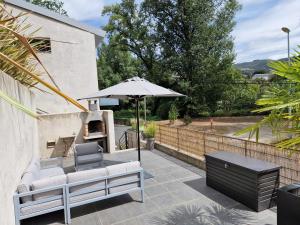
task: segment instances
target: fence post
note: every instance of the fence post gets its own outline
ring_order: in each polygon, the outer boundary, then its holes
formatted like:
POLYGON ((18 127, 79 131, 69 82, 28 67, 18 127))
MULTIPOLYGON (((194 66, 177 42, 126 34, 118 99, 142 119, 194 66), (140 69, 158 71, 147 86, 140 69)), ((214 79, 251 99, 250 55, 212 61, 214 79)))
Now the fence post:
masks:
POLYGON ((125 131, 125 144, 127 150, 128 148, 128 142, 127 131, 125 131))
POLYGON ((246 158, 248 154, 247 153, 247 141, 245 141, 245 146, 244 147, 245 149, 244 152, 246 158))
POLYGON ((177 149, 179 152, 179 128, 175 128, 177 129, 177 149))
POLYGON ((206 135, 205 134, 207 133, 203 132, 203 139, 204 149, 203 147, 204 151, 204 155, 206 152, 205 146, 206 144, 206 140, 205 142, 206 138, 206 135))
POLYGON ((160 144, 161 142, 161 125, 159 125, 159 134, 160 144))

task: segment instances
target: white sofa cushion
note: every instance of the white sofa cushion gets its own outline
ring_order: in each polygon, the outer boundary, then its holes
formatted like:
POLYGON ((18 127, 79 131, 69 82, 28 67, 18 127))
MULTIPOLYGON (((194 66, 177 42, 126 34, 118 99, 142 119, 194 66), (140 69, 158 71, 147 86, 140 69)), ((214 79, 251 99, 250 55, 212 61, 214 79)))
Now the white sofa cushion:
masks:
MULTIPOLYGON (((110 193, 114 193, 129 190, 134 188, 139 187, 139 182, 136 181, 140 178, 138 173, 134 173, 134 174, 119 176, 121 177, 111 178, 109 179, 108 183, 110 186, 114 186, 116 187, 109 188, 110 193)), ((127 173, 136 171, 140 169, 141 169, 140 164, 140 162, 137 161, 125 163, 109 166, 107 167, 108 175, 126 174, 127 173)))
MULTIPOLYGON (((43 179, 35 181, 32 184, 32 189, 33 191, 41 189, 48 188, 56 186, 63 185, 67 183, 67 179, 66 175, 59 175, 61 176, 56 176, 43 179)), ((33 200, 37 200, 49 197, 60 195, 62 195, 63 191, 62 189, 58 189, 56 190, 50 191, 38 194, 33 195, 33 200)))
MULTIPOLYGON (((78 182, 92 179, 99 178, 107 176, 107 172, 106 168, 101 168, 99 169, 95 169, 70 173, 67 176, 68 180, 68 184, 78 182)), ((102 181, 94 182, 82 185, 74 186, 76 187, 71 187, 70 190, 71 194, 73 192, 90 188, 94 188, 101 187, 105 185, 105 181, 103 179, 102 181)))
POLYGON ((138 161, 132 161, 134 162, 130 162, 119 164, 114 165, 106 167, 108 174, 109 175, 113 175, 125 173, 136 171, 136 170, 141 169, 140 162, 138 161))
MULTIPOLYGON (((19 194, 24 193, 31 191, 31 185, 32 183, 35 179, 34 174, 30 172, 25 172, 27 173, 23 174, 21 181, 22 182, 18 185, 17 190, 19 194)), ((21 197, 21 202, 24 203, 29 202, 33 200, 32 195, 29 196, 21 197)))
POLYGON ((36 156, 34 156, 26 169, 24 173, 24 174, 27 173, 31 173, 33 174, 34 180, 38 180, 40 177, 39 178, 40 170, 40 159, 36 156))
POLYGON ((64 175, 64 170, 60 167, 51 167, 53 168, 49 168, 40 170, 40 179, 42 179, 55 176, 64 175))

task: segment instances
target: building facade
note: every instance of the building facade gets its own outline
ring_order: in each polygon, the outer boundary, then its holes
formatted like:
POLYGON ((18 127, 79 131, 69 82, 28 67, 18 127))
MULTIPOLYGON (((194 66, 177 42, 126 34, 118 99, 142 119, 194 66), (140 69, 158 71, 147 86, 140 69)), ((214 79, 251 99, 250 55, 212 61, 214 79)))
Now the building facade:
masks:
MULTIPOLYGON (((98 90, 98 85, 96 59, 96 48, 104 38, 105 32, 100 29, 87 26, 67 17, 35 5, 26 2, 22 0, 6 0, 5 3, 7 9, 11 10, 13 16, 23 12, 28 12, 27 19, 25 22, 32 25, 30 32, 38 30, 33 36, 38 40, 42 40, 50 46, 45 49, 41 49, 38 54, 42 62, 54 79, 61 91, 75 99, 89 94, 98 90)), ((54 114, 76 112, 80 110, 57 95, 37 90, 33 90, 36 94, 36 102, 38 112, 48 114, 54 114)), ((43 79, 51 83, 51 81, 46 74, 43 79)), ((87 102, 82 102, 83 105, 87 107, 87 102)), ((23 20, 25 18, 19 18, 23 20)))

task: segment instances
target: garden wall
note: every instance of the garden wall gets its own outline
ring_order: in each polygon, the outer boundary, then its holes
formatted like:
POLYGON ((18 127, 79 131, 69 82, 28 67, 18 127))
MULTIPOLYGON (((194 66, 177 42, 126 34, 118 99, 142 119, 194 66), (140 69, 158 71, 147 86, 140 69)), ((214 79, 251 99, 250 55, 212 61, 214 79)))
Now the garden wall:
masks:
MULTIPOLYGON (((39 154, 38 152, 37 120, 31 117, 7 103, 0 97, 0 139, 1 143, 0 148, 0 225, 11 225, 15 224, 14 219, 13 194, 21 178, 22 174, 29 163, 33 155, 39 154)), ((35 111, 35 104, 34 95, 29 90, 29 89, 23 86, 7 75, 0 71, 0 90, 4 92, 18 101, 35 111)))

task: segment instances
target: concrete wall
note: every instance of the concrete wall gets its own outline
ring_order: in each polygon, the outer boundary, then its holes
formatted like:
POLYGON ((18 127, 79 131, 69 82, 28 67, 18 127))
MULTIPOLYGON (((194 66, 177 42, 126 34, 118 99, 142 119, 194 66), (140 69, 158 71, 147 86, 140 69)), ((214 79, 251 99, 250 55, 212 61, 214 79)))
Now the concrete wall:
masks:
MULTIPOLYGON (((46 37, 51 39, 51 53, 42 53, 38 54, 47 69, 63 92, 76 99, 89 94, 98 90, 96 58, 95 36, 90 33, 54 20, 33 13, 29 13, 27 22, 33 25, 31 31, 41 28, 35 35, 37 37, 46 37)), ((77 112, 81 110, 67 102, 58 95, 39 92, 36 96, 36 104, 38 108, 49 113, 77 112)), ((7 8, 8 10, 12 9, 14 14, 17 14, 23 10, 7 4, 7 8)), ((50 82, 50 80, 45 74, 44 79, 50 82)), ((85 100, 81 103, 87 106, 85 100)))
MULTIPOLYGON (((20 180, 23 172, 29 163, 33 155, 38 153, 37 121, 37 120, 31 117, 7 103, 0 97, 0 135, 1 139, 0 152, 0 225, 13 225, 14 223, 13 194, 20 180)), ((9 76, 0 71, 0 90, 4 92, 35 111, 34 95, 25 87, 19 84, 9 76)))
MULTIPOLYGON (((87 117, 87 113, 83 112, 77 113, 65 113, 61 114, 45 115, 41 116, 38 122, 39 138, 39 146, 41 157, 44 158, 59 157, 64 156, 65 151, 69 156, 73 154, 73 147, 75 143, 83 143, 83 123, 87 117), (47 147, 47 142, 51 142, 55 143, 54 147, 47 147), (71 137, 74 136, 74 140, 66 140, 65 137, 71 137)), ((115 140, 114 127, 113 112, 110 110, 102 110, 103 117, 106 122, 106 131, 108 135, 107 146, 109 152, 115 152, 115 140)))

